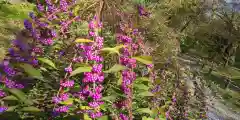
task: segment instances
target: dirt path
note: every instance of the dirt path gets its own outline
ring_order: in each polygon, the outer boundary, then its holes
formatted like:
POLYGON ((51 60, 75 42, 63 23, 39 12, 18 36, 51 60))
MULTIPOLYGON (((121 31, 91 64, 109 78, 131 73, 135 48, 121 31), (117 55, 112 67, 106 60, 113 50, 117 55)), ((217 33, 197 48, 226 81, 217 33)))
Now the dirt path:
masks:
MULTIPOLYGON (((205 85, 205 90, 204 88, 203 92, 206 98, 206 103, 208 110, 207 112, 208 120, 240 120, 240 114, 238 114, 232 110, 231 111, 230 107, 222 103, 221 100, 215 97, 211 89, 206 86, 205 85)), ((183 55, 181 58, 179 58, 181 64, 187 67, 192 71, 200 70, 200 66, 197 65, 197 60, 192 57, 183 55)), ((197 81, 195 80, 188 80, 189 84, 193 84, 193 81, 197 81)))

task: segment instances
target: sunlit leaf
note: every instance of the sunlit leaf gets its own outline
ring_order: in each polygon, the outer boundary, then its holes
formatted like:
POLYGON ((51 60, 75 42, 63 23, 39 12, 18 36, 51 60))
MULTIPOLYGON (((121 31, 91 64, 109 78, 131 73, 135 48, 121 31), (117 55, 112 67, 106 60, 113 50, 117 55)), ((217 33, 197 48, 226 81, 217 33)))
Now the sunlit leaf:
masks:
POLYGON ((154 96, 154 94, 148 91, 145 91, 138 94, 140 96, 146 97, 150 96, 154 96))
POLYGON ((108 73, 115 73, 120 71, 123 70, 128 69, 124 66, 119 64, 115 64, 113 67, 106 71, 103 72, 108 73))
POLYGON ((65 101, 59 103, 61 104, 66 105, 72 105, 74 100, 73 98, 70 98, 65 101))
POLYGON ((38 60, 56 69, 56 67, 54 63, 50 60, 45 58, 38 58, 38 60))
POLYGON ((137 80, 135 81, 150 81, 148 77, 139 77, 135 79, 137 80))
POLYGON ((35 78, 42 79, 43 78, 41 74, 40 70, 35 69, 32 65, 28 64, 21 64, 20 67, 23 68, 26 73, 30 76, 35 78))
POLYGON ((5 49, 1 47, 0 48, 0 62, 2 62, 4 60, 6 53, 5 49))
POLYGON ((150 88, 146 85, 142 84, 134 84, 134 88, 135 88, 143 90, 148 90, 150 88))
POLYGON ((9 112, 13 112, 18 106, 8 106, 8 109, 5 111, 9 112))
POLYGON ((12 95, 8 96, 7 96, 1 99, 6 100, 13 101, 18 100, 17 97, 16 97, 12 95))
POLYGON ((112 101, 116 100, 117 96, 118 95, 109 95, 111 96, 106 96, 101 99, 106 101, 109 100, 107 101, 112 101))
POLYGON ((141 118, 143 119, 141 120, 155 120, 153 118, 149 118, 145 116, 141 118))
POLYGON ((115 53, 119 55, 120 54, 119 50, 124 47, 126 47, 124 45, 120 45, 118 46, 117 46, 113 48, 109 48, 109 47, 101 49, 102 52, 109 52, 109 54, 111 54, 115 53))
POLYGON ((80 73, 87 72, 91 72, 92 68, 93 67, 79 67, 73 71, 72 72, 70 76, 72 76, 76 75, 80 73))
POLYGON ((34 103, 29 99, 27 98, 24 92, 23 92, 18 89, 8 89, 8 91, 18 98, 20 101, 26 104, 32 105, 34 103))
POLYGON ((84 43, 95 42, 92 40, 86 39, 78 38, 80 39, 76 39, 75 42, 78 43, 84 43))
POLYGON ((33 106, 28 106, 30 107, 24 107, 21 109, 20 110, 20 111, 27 112, 38 112, 42 111, 38 108, 33 106))
POLYGON ((92 120, 89 116, 88 114, 84 114, 84 120, 92 120))
POLYGON ((80 6, 78 5, 76 5, 73 10, 74 15, 77 16, 79 15, 80 6))
POLYGON ((88 106, 80 106, 80 109, 83 110, 88 110, 93 109, 88 106))
POLYGON ((107 105, 103 104, 101 105, 100 106, 101 110, 106 111, 107 111, 106 106, 107 105))
POLYGON ((153 61, 151 56, 135 56, 137 57, 133 57, 133 58, 142 63, 148 65, 148 64, 152 64, 152 60, 153 61))
POLYGON ((136 110, 138 113, 146 113, 151 115, 152 113, 152 111, 148 108, 140 108, 136 110))
POLYGON ((41 70, 47 72, 48 70, 46 68, 42 67, 40 67, 41 70))
POLYGON ((108 116, 103 116, 99 118, 96 119, 99 120, 108 120, 108 116))

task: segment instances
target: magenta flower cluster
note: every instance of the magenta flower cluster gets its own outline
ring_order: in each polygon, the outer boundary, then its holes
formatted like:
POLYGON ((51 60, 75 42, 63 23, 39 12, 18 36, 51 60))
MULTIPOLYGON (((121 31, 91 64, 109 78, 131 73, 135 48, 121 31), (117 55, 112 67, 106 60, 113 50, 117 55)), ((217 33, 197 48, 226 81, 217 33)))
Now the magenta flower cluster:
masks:
POLYGON ((100 56, 100 50, 102 49, 103 45, 103 37, 98 36, 98 28, 99 30, 102 26, 102 23, 98 23, 95 16, 89 23, 89 35, 88 37, 94 41, 86 44, 80 44, 76 46, 82 51, 82 55, 84 56, 79 57, 77 57, 81 59, 78 61, 88 61, 89 64, 92 65, 92 69, 91 72, 86 72, 84 73, 84 77, 82 81, 85 85, 83 89, 80 91, 78 95, 80 99, 85 100, 89 100, 90 98, 90 101, 88 101, 88 106, 92 108, 93 110, 87 113, 89 114, 91 118, 97 118, 102 116, 102 113, 96 108, 99 108, 101 104, 103 104, 102 99, 101 101, 103 87, 101 84, 103 83, 104 79, 104 74, 102 70, 103 68, 103 66, 101 62, 103 61, 103 57, 100 56))
MULTIPOLYGON (((132 58, 133 56, 137 51, 139 47, 139 45, 134 42, 134 41, 136 37, 139 33, 137 29, 130 31, 129 26, 125 24, 121 24, 120 27, 124 34, 118 34, 117 37, 117 42, 120 44, 122 44, 126 46, 122 49, 120 57, 120 64, 121 64, 127 67, 128 69, 122 71, 122 81, 121 88, 126 95, 130 98, 132 97, 132 86, 133 82, 136 78, 136 74, 133 70, 137 67, 136 61, 137 60, 132 58)), ((125 115, 121 113, 120 115, 120 119, 124 120, 128 120, 129 119, 128 116, 125 115)), ((128 103, 121 104, 124 102, 119 102, 115 104, 117 105, 115 106, 123 105, 119 107, 127 107, 128 103)), ((129 103, 129 100, 128 101, 129 103)))

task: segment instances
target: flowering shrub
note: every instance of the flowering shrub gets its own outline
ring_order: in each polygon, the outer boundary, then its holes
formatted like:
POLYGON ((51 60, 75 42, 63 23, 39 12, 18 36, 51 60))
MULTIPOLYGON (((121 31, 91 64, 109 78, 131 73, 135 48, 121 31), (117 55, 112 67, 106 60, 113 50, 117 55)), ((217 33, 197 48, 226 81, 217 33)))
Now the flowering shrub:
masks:
MULTIPOLYGON (((87 34, 77 35, 70 31, 77 25, 84 25, 85 21, 80 18, 74 11, 75 1, 71 1, 61 0, 56 3, 50 0, 47 0, 43 3, 38 3, 36 12, 29 13, 29 19, 24 20, 25 29, 13 40, 7 56, 1 64, 1 87, 0 91, 1 103, 0 112, 16 112, 24 118, 35 118, 34 116, 24 113, 40 112, 44 114, 44 119, 64 119, 74 115, 81 119, 110 119, 125 120, 140 119, 144 116, 158 117, 150 112, 151 108, 149 104, 145 103, 146 100, 150 100, 154 95, 150 89, 155 80, 156 74, 153 70, 152 58, 149 56, 141 56, 143 47, 142 41, 143 37, 138 30, 133 28, 125 22, 120 24, 121 32, 116 35, 116 45, 113 47, 107 47, 104 43, 104 37, 99 34, 103 29, 103 23, 97 20, 98 16, 94 16, 88 23, 87 34), (149 72, 142 74, 140 70, 146 70, 149 72), (11 103, 12 100, 17 102, 11 103)), ((141 12, 140 15, 149 16, 141 12)))

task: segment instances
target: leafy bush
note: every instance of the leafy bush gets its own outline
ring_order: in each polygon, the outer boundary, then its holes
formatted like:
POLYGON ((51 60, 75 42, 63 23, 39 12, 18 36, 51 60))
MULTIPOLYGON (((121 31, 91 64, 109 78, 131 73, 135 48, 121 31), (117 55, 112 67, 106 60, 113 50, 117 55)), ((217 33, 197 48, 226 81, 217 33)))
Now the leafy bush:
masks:
MULTIPOLYGON (((100 33, 105 30, 97 15, 93 17, 89 22, 81 20, 76 9, 75 1, 69 1, 61 0, 56 3, 47 0, 43 3, 38 3, 36 12, 29 12, 29 19, 24 20, 24 25, 25 29, 13 40, 6 56, 1 65, 1 89, 0 93, 1 99, 1 105, 0 112, 3 112, 3 116, 12 113, 16 120, 16 115, 23 119, 95 119, 120 119, 124 120, 131 119, 151 119, 160 117, 158 112, 152 112, 153 106, 147 102, 155 96, 151 90, 156 79, 156 74, 153 69, 152 57, 143 55, 143 50, 144 44, 141 44, 143 37, 138 30, 133 28, 124 20, 120 25, 121 32, 116 35, 116 40, 111 35, 102 37, 100 33)), ((140 15, 147 16, 145 13, 140 15)))

